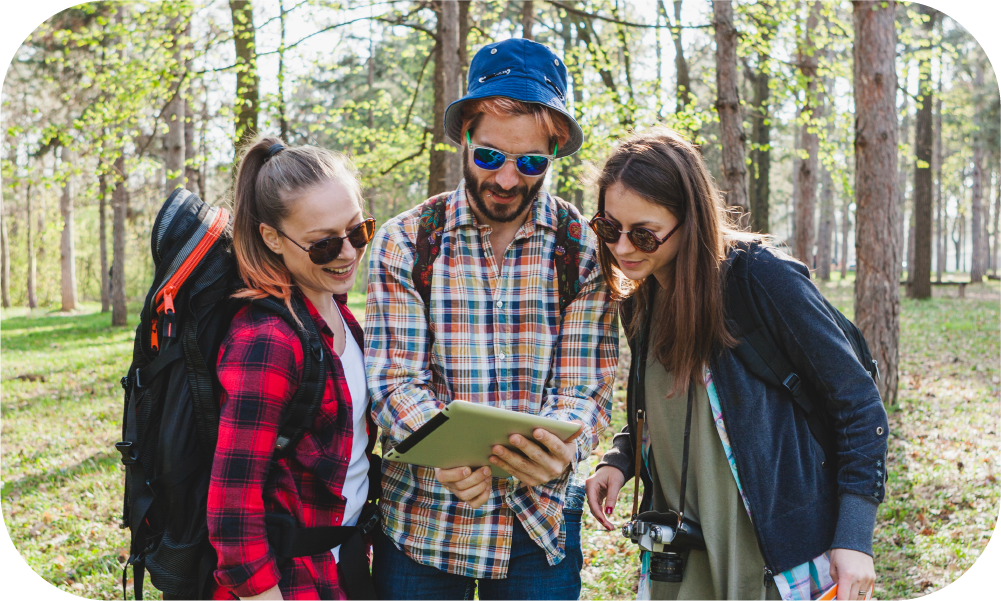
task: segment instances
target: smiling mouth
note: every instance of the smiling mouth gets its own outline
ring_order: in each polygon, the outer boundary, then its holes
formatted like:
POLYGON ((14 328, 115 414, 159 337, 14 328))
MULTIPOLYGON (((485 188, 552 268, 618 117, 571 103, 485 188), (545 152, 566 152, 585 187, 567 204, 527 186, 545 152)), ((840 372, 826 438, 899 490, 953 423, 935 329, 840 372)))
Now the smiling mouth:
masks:
POLYGON ((349 265, 343 268, 329 268, 325 267, 321 269, 324 271, 336 275, 344 275, 350 272, 352 268, 352 265, 349 265))

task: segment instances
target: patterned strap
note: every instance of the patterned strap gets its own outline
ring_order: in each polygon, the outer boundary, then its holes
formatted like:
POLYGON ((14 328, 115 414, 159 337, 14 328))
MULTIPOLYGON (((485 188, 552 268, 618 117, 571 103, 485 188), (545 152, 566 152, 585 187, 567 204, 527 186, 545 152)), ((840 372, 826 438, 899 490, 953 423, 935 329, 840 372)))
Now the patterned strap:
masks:
POLYGON ((429 307, 434 261, 439 257, 447 206, 448 193, 443 193, 429 199, 422 206, 418 227, 416 243, 416 258, 412 273, 412 280, 424 304, 426 317, 430 317, 429 307))
POLYGON ((580 290, 579 270, 582 236, 582 224, 571 204, 561 198, 555 197, 558 207, 558 220, 554 261, 557 274, 560 308, 561 315, 565 312, 566 308, 577 296, 580 290))

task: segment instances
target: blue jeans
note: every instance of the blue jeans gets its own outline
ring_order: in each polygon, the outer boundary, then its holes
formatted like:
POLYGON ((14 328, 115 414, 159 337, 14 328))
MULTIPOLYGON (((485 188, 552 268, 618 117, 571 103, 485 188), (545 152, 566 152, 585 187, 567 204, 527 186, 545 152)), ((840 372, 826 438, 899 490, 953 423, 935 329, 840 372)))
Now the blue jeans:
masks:
POLYGON ((507 577, 502 579, 480 579, 452 574, 416 562, 396 547, 380 528, 374 533, 373 548, 373 578, 378 599, 400 600, 407 599, 473 599, 478 585, 480 600, 508 599, 575 600, 579 598, 581 590, 580 572, 583 565, 580 535, 583 491, 577 494, 568 494, 568 505, 563 509, 566 524, 565 557, 558 565, 550 565, 542 548, 530 538, 518 519, 514 518, 513 537, 507 577))

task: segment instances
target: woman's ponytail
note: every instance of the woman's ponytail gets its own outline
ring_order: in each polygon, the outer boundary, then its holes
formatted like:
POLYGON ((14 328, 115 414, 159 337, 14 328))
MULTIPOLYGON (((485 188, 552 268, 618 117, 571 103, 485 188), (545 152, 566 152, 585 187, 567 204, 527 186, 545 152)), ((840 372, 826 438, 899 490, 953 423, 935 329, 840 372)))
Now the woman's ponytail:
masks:
POLYGON ((240 162, 234 193, 234 249, 240 274, 246 287, 233 295, 238 298, 258 299, 270 296, 283 300, 292 312, 291 298, 294 282, 281 257, 266 246, 259 230, 260 223, 279 228, 290 211, 288 199, 309 188, 335 179, 343 184, 362 207, 361 191, 357 173, 350 161, 343 155, 313 146, 306 146, 286 148, 279 138, 263 137, 255 140, 247 147, 240 162))

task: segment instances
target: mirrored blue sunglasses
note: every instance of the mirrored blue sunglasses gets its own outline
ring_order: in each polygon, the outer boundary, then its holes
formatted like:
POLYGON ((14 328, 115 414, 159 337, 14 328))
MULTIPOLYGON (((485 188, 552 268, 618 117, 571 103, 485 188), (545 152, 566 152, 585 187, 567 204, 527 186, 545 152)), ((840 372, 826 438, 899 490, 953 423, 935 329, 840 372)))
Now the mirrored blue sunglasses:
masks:
POLYGON ((525 176, 536 177, 543 175, 551 162, 555 157, 558 145, 554 145, 554 155, 526 154, 517 154, 509 153, 489 147, 472 144, 468 129, 466 133, 468 147, 472 150, 474 164, 481 169, 492 171, 500 169, 508 158, 514 159, 517 170, 525 176))

